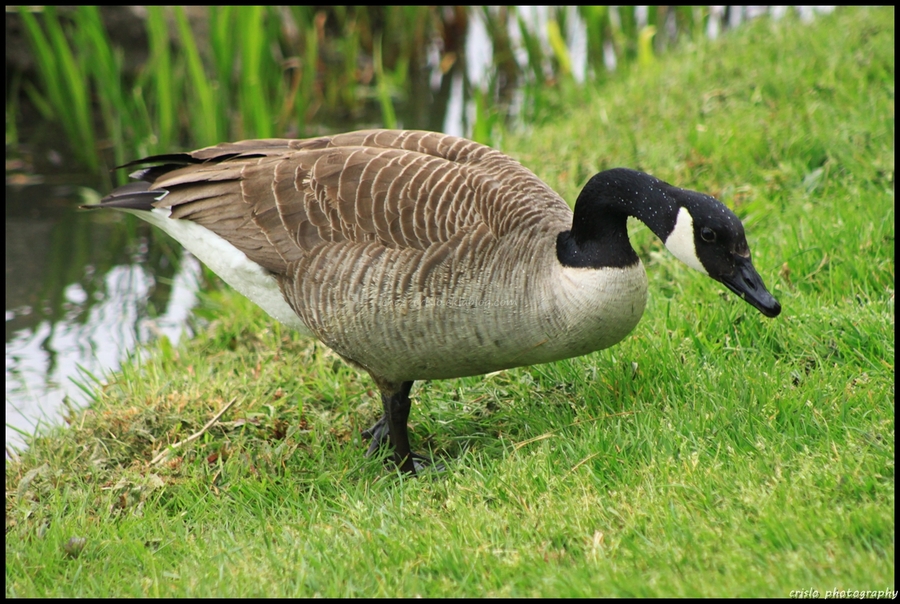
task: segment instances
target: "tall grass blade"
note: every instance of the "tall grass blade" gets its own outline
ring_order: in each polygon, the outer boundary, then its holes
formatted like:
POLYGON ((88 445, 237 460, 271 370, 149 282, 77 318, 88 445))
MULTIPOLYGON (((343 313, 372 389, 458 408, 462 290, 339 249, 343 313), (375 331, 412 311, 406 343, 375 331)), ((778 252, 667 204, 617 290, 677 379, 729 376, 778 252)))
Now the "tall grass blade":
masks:
POLYGON ((7 92, 8 98, 6 106, 6 132, 5 141, 8 148, 18 145, 20 143, 16 117, 19 113, 19 91, 22 85, 22 73, 13 73, 7 92))
POLYGON ((571 60, 565 40, 561 32, 560 23, 554 19, 547 22, 547 29, 548 39, 559 66, 560 75, 567 77, 572 74, 571 60))
POLYGON ((319 57, 319 41, 315 24, 311 24, 307 31, 305 48, 306 52, 303 58, 301 93, 301 103, 298 107, 301 122, 304 126, 313 116, 317 109, 316 102, 316 86, 319 57))
POLYGON ((295 70, 293 74, 289 91, 291 95, 286 106, 295 117, 297 130, 301 133, 306 132, 306 125, 311 119, 317 108, 316 97, 317 75, 317 69, 319 58, 319 45, 317 21, 320 20, 319 13, 314 12, 310 7, 295 6, 290 8, 290 13, 295 23, 298 32, 297 51, 298 56, 292 62, 295 70))
POLYGON ((390 94, 390 88, 385 73, 382 61, 382 39, 380 34, 373 47, 374 61, 374 67, 376 75, 378 96, 382 111, 382 119, 384 127, 392 129, 397 127, 397 120, 390 94))
POLYGON ((609 10, 608 6, 579 6, 579 12, 586 25, 587 35, 588 64, 595 74, 600 74, 605 70, 604 43, 610 37, 609 10))
POLYGON ((175 81, 170 48, 169 31, 165 20, 164 9, 159 6, 149 6, 147 23, 150 52, 150 73, 153 81, 154 103, 149 109, 155 110, 154 120, 156 139, 156 149, 164 151, 169 149, 176 137, 177 115, 175 81))
MULTIPOLYGON (((359 28, 355 21, 348 24, 345 37, 343 73, 348 82, 342 89, 344 93, 343 96, 343 102, 345 106, 352 107, 356 106, 360 98, 357 92, 357 86, 358 82, 356 73, 358 69, 361 46, 360 33, 359 28)), ((395 69, 395 74, 400 70, 395 69)))
POLYGON ((233 96, 234 84, 232 79, 236 64, 235 31, 235 15, 237 8, 233 6, 219 6, 210 8, 209 19, 210 50, 214 68, 213 81, 213 95, 216 106, 217 131, 222 139, 230 137, 229 118, 229 110, 233 96))
POLYGON ((646 67, 654 62, 653 39, 657 31, 656 27, 652 25, 646 25, 640 32, 638 39, 638 64, 642 67, 646 67))
POLYGON ((219 130, 219 111, 215 101, 212 87, 207 76, 183 7, 177 6, 173 8, 178 31, 186 62, 190 94, 194 95, 190 102, 186 103, 191 112, 191 133, 195 142, 201 146, 211 145, 222 140, 224 133, 219 130))
POLYGON ((78 152, 82 155, 92 169, 96 169, 98 164, 90 103, 89 87, 83 68, 76 59, 53 8, 47 6, 45 23, 58 61, 59 73, 62 79, 67 98, 63 100, 71 106, 70 119, 74 120, 76 130, 78 134, 76 141, 80 148, 78 152))
POLYGON ((240 136, 267 138, 273 136, 274 119, 273 120, 264 79, 264 58, 268 43, 265 35, 263 6, 239 7, 237 11, 238 41, 239 39, 241 65, 239 94, 242 123, 245 130, 240 136))
MULTIPOLYGON (((73 125, 62 115, 58 115, 56 111, 65 111, 66 107, 60 103, 63 96, 57 71, 57 62, 49 41, 34 16, 25 7, 20 7, 20 14, 34 54, 37 69, 44 88, 43 96, 37 89, 31 88, 32 101, 36 101, 35 105, 47 119, 60 119, 64 128, 68 134, 73 125)), ((75 136, 70 136, 71 141, 75 140, 75 136)))
POLYGON ((46 36, 36 17, 24 8, 19 8, 36 60, 37 68, 45 89, 41 106, 53 114, 46 114, 60 123, 67 136, 71 150, 93 170, 98 166, 95 139, 92 127, 87 80, 81 67, 75 59, 72 50, 52 7, 46 7, 42 16, 47 32, 46 36))
POLYGON ((531 74, 537 84, 542 85, 545 83, 544 67, 544 54, 539 40, 537 36, 531 32, 527 24, 521 15, 516 15, 517 23, 527 57, 528 65, 531 74))
MULTIPOLYGON (((88 66, 93 82, 93 89, 100 106, 100 112, 105 128, 105 135, 111 138, 115 165, 123 165, 126 160, 124 123, 134 123, 127 102, 121 75, 121 63, 114 50, 102 22, 98 8, 94 6, 79 6, 75 14, 76 36, 82 40, 80 45, 86 53, 88 66)), ((118 178, 123 179, 127 176, 118 172, 118 178)))
POLYGON ((498 115, 497 111, 489 106, 489 102, 488 93, 480 89, 476 88, 473 93, 475 105, 475 119, 473 124, 471 138, 475 141, 490 146, 494 145, 494 128, 498 121, 498 115))

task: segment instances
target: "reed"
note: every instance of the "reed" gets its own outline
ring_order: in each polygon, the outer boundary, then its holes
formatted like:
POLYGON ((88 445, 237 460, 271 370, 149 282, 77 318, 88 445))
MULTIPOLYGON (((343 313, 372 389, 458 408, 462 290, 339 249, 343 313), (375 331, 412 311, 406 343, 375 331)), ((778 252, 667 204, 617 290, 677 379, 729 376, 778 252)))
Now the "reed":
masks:
POLYGON ((175 140, 177 107, 176 89, 180 89, 181 78, 176 77, 170 49, 168 28, 162 6, 149 6, 147 24, 150 52, 150 67, 148 72, 151 77, 153 94, 151 98, 155 101, 156 116, 154 122, 158 145, 163 149, 169 148, 175 140))
MULTIPOLYGON (((203 64, 183 7, 175 7, 174 12, 179 38, 183 49, 187 72, 188 94, 193 96, 195 102, 190 104, 188 109, 191 113, 191 123, 195 129, 194 133, 200 145, 211 145, 220 141, 225 134, 225 122, 224 105, 216 103, 213 84, 208 76, 203 64)), ((222 38, 229 28, 216 28, 216 43, 210 43, 211 54, 217 59, 214 63, 220 73, 227 57, 221 56, 227 52, 227 46, 222 38)), ((224 7, 222 11, 210 11, 210 23, 221 26, 222 19, 216 17, 224 13, 226 20, 231 7, 224 7)))
POLYGON ((34 56, 42 90, 29 85, 25 88, 32 102, 46 118, 60 124, 64 130, 68 141, 80 143, 72 146, 77 158, 93 170, 98 166, 97 156, 90 151, 96 147, 88 98, 88 77, 84 69, 85 49, 74 49, 66 35, 54 8, 48 6, 43 9, 42 27, 36 16, 24 8, 19 9, 34 56), (76 59, 76 53, 81 57, 80 61, 76 59))
MULTIPOLYGON (((514 107, 515 90, 520 87, 533 116, 551 112, 555 87, 571 85, 573 65, 570 32, 578 27, 587 35, 587 80, 604 80, 612 56, 616 65, 645 67, 680 38, 701 36, 711 15, 708 7, 650 7, 640 11, 612 7, 549 7, 537 19, 527 18, 522 8, 473 7, 450 9, 432 6, 346 7, 211 7, 207 9, 148 6, 145 18, 149 59, 134 75, 122 72, 124 50, 114 43, 97 7, 82 6, 71 9, 19 9, 37 68, 37 82, 24 81, 23 90, 45 118, 59 124, 76 158, 91 170, 100 168, 100 149, 112 148, 116 165, 135 155, 167 152, 186 146, 203 146, 227 139, 278 136, 299 136, 322 132, 310 124, 373 125, 362 117, 368 107, 380 112, 382 126, 429 127, 396 115, 398 104, 428 102, 415 78, 453 77, 447 66, 464 64, 456 59, 472 18, 482 19, 493 48, 487 83, 465 82, 470 113, 475 116, 465 134, 491 141, 493 128, 503 127, 514 107), (428 64, 436 49, 440 54, 439 65, 428 64)), ((20 120, 19 103, 8 103, 8 117, 20 120)))
POLYGON ((397 121, 390 95, 388 83, 383 65, 382 54, 382 38, 379 36, 376 43, 373 48, 374 52, 374 66, 378 84, 378 96, 382 111, 384 126, 388 128, 396 128, 397 121))
POLYGON ((104 129, 111 141, 117 164, 125 163, 125 125, 123 121, 124 114, 117 109, 126 106, 126 92, 123 86, 121 75, 121 60, 110 42, 106 31, 102 23, 99 11, 95 6, 83 6, 75 15, 75 33, 76 47, 83 49, 87 57, 87 74, 90 78, 94 89, 104 90, 105 94, 99 95, 97 100, 100 106, 99 113, 104 125, 104 129))

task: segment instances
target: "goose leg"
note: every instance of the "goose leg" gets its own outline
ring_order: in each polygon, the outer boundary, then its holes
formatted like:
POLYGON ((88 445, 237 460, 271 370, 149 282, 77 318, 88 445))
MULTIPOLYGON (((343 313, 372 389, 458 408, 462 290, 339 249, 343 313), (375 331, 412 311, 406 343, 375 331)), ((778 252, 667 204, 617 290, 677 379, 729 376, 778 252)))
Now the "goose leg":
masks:
POLYGON ((363 437, 372 440, 365 455, 370 456, 382 445, 390 442, 394 450, 394 461, 404 473, 415 474, 429 464, 430 459, 412 452, 410 447, 407 422, 411 407, 409 395, 414 381, 394 383, 375 378, 376 383, 381 391, 381 396, 385 414, 370 428, 362 432, 363 437))
MULTIPOLYGON (((373 426, 361 432, 363 438, 371 441, 365 455, 366 457, 370 457, 382 446, 391 444, 390 439, 386 415, 382 415, 373 426)), ((414 466, 417 472, 421 470, 426 466, 434 464, 432 460, 412 451, 411 456, 414 462, 414 466)), ((433 466, 438 471, 443 471, 445 467, 443 463, 439 463, 433 466)))
POLYGON ((394 459, 401 470, 411 474, 415 474, 415 466, 410 448, 407 422, 411 407, 409 396, 413 383, 412 381, 397 383, 386 381, 373 376, 380 391, 384 411, 384 415, 370 428, 362 433, 364 437, 369 437, 372 441, 366 454, 370 455, 385 442, 390 441, 394 451, 394 459))

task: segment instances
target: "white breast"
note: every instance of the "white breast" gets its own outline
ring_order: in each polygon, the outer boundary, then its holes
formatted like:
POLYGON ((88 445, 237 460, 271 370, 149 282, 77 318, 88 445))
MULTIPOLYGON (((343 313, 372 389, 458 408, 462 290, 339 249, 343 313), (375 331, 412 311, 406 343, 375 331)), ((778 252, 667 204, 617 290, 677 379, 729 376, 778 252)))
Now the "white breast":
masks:
POLYGON ((643 264, 639 261, 634 266, 620 268, 609 267, 600 269, 559 267, 558 287, 553 296, 552 329, 548 331, 552 338, 552 358, 531 361, 535 363, 572 357, 607 348, 621 341, 639 322, 646 304, 648 283, 643 264))

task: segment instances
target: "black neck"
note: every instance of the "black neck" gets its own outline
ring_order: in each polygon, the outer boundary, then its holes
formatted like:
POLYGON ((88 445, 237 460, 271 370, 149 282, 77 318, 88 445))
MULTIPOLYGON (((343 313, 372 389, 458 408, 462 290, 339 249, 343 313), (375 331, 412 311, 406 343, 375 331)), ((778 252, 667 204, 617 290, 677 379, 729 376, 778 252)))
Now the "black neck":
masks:
POLYGON ((596 174, 589 180, 576 201, 572 229, 559 234, 557 238, 557 257, 564 266, 591 268, 618 267, 634 266, 639 258, 630 243, 627 232, 627 217, 632 216, 643 222, 664 241, 674 226, 677 209, 670 192, 673 188, 666 183, 644 173, 622 168, 617 168, 596 174))

